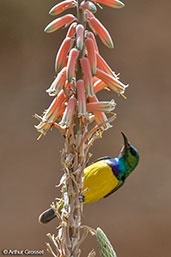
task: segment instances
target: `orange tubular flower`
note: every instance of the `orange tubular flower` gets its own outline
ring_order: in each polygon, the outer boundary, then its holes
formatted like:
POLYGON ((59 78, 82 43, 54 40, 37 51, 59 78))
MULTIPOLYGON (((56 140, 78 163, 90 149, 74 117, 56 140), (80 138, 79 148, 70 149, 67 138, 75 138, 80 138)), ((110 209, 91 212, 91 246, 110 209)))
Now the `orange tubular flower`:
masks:
MULTIPOLYGON (((60 108, 60 110, 58 114, 58 118, 62 118, 64 112, 66 107, 66 102, 63 102, 60 108)), ((55 127, 56 122, 54 125, 55 127)))
POLYGON ((37 116, 37 115, 35 116, 41 119, 41 122, 36 126, 35 127, 38 131, 39 132, 45 135, 49 129, 50 128, 52 127, 54 123, 60 115, 61 107, 65 101, 66 99, 63 90, 61 90, 59 94, 53 101, 49 107, 44 113, 43 117, 37 116))
POLYGON ((80 61, 83 73, 84 73, 84 83, 87 95, 88 96, 94 96, 93 83, 92 78, 90 65, 89 61, 87 57, 84 57, 80 59, 80 61))
POLYGON ((44 31, 47 33, 50 33, 55 31, 64 26, 68 26, 70 24, 75 20, 76 20, 76 17, 70 14, 68 14, 66 15, 56 19, 47 25, 44 31))
POLYGON ((93 2, 97 2, 108 6, 114 8, 121 8, 125 6, 125 4, 118 0, 104 0, 106 1, 102 0, 90 0, 93 2))
POLYGON ((94 4, 91 2, 87 1, 83 1, 80 6, 82 9, 86 10, 86 9, 92 12, 92 13, 96 13, 97 9, 95 5, 96 4, 94 4))
POLYGON ((75 36, 76 30, 77 22, 75 22, 71 24, 66 35, 66 37, 71 37, 75 36))
POLYGON ((88 38, 85 41, 85 45, 87 49, 87 53, 90 64, 92 75, 94 76, 96 73, 97 60, 96 55, 94 44, 92 39, 88 38))
POLYGON ((87 20, 92 18, 96 18, 94 14, 88 10, 86 10, 85 15, 87 20))
POLYGON ((96 18, 90 18, 88 21, 88 23, 91 29, 92 29, 95 34, 99 34, 98 35, 102 41, 108 48, 112 48, 114 47, 112 39, 109 33, 99 20, 96 18))
POLYGON ((71 83, 69 83, 66 79, 65 86, 66 89, 70 89, 71 87, 71 83))
MULTIPOLYGON (((112 125, 111 124, 106 121, 108 121, 107 117, 104 112, 97 111, 93 111, 94 116, 95 120, 98 125, 103 123, 106 122, 103 126, 103 129, 106 130, 112 127, 112 125)), ((99 103, 99 102, 96 96, 92 97, 89 97, 89 102, 92 103, 99 103)))
POLYGON ((99 80, 95 81, 93 85, 94 89, 94 93, 96 93, 102 90, 106 87, 106 85, 102 80, 99 80))
POLYGON ((74 42, 74 39, 69 37, 65 38, 63 42, 58 51, 56 58, 55 65, 55 69, 56 73, 60 71, 65 65, 66 61, 66 56, 67 58, 68 53, 73 46, 74 42))
POLYGON ((113 111, 116 105, 115 101, 113 99, 110 101, 105 101, 95 102, 89 103, 86 105, 87 111, 88 112, 100 111, 101 112, 109 112, 113 111))
POLYGON ((61 2, 54 6, 49 12, 50 15, 57 15, 70 8, 72 8, 76 6, 75 2, 72 0, 67 0, 62 2, 61 2))
POLYGON ((84 37, 84 26, 80 24, 78 26, 77 24, 76 31, 76 45, 78 50, 81 51, 83 49, 84 37))
POLYGON ((50 96, 54 96, 58 94, 59 92, 63 87, 65 83, 66 79, 66 67, 64 67, 58 74, 57 76, 51 85, 49 89, 46 90, 46 91, 50 96))
POLYGON ((78 115, 79 117, 84 116, 86 116, 86 103, 85 92, 84 81, 82 80, 78 80, 77 83, 77 87, 78 103, 78 115))
POLYGON ((70 83, 71 81, 74 76, 75 70, 75 66, 79 55, 79 51, 75 48, 74 48, 70 51, 69 55, 69 59, 68 60, 66 73, 67 75, 67 79, 70 83))
POLYGON ((99 80, 95 75, 93 78, 93 83, 94 83, 98 80, 99 80))
POLYGON ((124 94, 125 88, 129 86, 127 85, 125 85, 117 79, 103 71, 97 68, 96 71, 96 76, 103 81, 106 85, 106 86, 110 88, 114 91, 119 94, 124 94))
POLYGON ((75 111, 75 109, 77 102, 76 98, 73 95, 69 100, 67 106, 65 110, 61 121, 60 124, 62 128, 67 128, 71 125, 73 116, 75 111))
POLYGON ((96 53, 97 61, 97 67, 107 73, 111 75, 112 76, 117 77, 113 71, 111 69, 106 62, 99 53, 96 53))
POLYGON ((92 32, 88 32, 87 35, 87 37, 92 39, 94 44, 95 51, 99 53, 99 52, 96 40, 94 34, 92 32))
POLYGON ((67 55, 65 62, 64 67, 66 67, 68 62, 68 58, 69 58, 67 55))

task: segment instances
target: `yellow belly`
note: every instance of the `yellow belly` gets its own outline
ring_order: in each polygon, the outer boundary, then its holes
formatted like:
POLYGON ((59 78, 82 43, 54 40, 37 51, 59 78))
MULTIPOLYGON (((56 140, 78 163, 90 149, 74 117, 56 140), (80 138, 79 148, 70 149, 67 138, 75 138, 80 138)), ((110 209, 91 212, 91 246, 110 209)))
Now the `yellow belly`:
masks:
POLYGON ((96 201, 102 198, 106 195, 118 185, 119 181, 114 175, 111 168, 106 162, 102 160, 95 163, 87 167, 84 171, 84 175, 83 190, 86 190, 83 194, 85 198, 84 201, 85 204, 96 201))

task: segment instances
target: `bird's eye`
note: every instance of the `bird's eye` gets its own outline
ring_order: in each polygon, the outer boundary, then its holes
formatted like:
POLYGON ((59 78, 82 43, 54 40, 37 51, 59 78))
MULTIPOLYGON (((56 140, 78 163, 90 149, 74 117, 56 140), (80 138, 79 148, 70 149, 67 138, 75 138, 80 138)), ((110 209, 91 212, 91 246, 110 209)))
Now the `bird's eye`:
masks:
POLYGON ((133 156, 136 156, 136 151, 131 147, 130 146, 130 151, 133 156))

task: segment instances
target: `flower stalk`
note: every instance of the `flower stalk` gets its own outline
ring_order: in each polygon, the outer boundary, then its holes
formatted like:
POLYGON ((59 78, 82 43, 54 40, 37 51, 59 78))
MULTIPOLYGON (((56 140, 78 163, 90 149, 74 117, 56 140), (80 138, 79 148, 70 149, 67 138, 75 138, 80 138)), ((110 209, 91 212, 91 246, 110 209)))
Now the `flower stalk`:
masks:
MULTIPOLYGON (((82 191, 84 175, 84 170, 90 157, 89 150, 95 140, 101 137, 104 131, 112 127, 111 123, 115 118, 113 111, 116 105, 115 100, 107 101, 99 101, 96 93, 109 87, 113 91, 120 95, 124 93, 126 86, 119 79, 101 56, 93 32, 98 35, 104 44, 109 48, 113 48, 113 41, 108 31, 94 15, 99 5, 95 2, 115 8, 120 8, 125 5, 118 0, 109 0, 105 1, 99 0, 95 1, 79 0, 67 0, 55 5, 49 12, 52 15, 57 15, 71 8, 76 8, 76 15, 67 14, 54 20, 45 28, 45 32, 50 33, 55 31, 62 27, 69 26, 66 36, 59 49, 56 57, 55 66, 55 70, 57 74, 55 79, 46 91, 50 96, 55 97, 48 109, 44 112, 42 117, 36 114, 35 117, 41 122, 35 127, 43 136, 52 128, 57 128, 65 138, 64 147, 61 154, 61 162, 63 170, 63 175, 60 182, 61 190, 61 197, 56 203, 51 205, 56 214, 59 223, 56 236, 48 234, 49 239, 53 242, 55 250, 47 243, 48 250, 53 256, 62 257, 76 257, 80 256, 81 252, 80 246, 87 236, 87 231, 91 233, 91 229, 87 227, 86 232, 83 229, 81 218, 83 210, 82 195, 82 191), (93 33, 87 29, 87 24, 92 29, 93 33)), ((94 252, 90 252, 90 256, 94 256, 94 252)))

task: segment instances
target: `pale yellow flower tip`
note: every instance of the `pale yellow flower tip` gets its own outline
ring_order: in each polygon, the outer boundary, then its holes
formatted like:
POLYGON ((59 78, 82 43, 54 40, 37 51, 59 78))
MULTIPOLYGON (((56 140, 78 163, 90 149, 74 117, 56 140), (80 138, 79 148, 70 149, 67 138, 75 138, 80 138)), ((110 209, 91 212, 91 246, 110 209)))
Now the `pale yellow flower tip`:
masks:
POLYGON ((43 133, 42 133, 37 137, 37 141, 39 141, 43 135, 43 133))
POLYGON ((121 93, 120 95, 126 100, 127 99, 127 95, 126 97, 125 95, 121 93))

